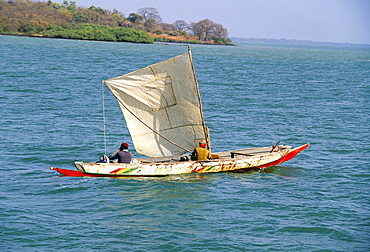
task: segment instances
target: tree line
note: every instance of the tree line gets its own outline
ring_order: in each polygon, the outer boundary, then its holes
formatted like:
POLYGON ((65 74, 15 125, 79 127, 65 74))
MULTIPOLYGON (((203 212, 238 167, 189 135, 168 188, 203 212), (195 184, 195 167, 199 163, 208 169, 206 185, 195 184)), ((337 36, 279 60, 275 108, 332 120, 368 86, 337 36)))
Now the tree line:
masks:
POLYGON ((209 19, 205 19, 198 22, 189 24, 182 20, 177 20, 172 24, 164 23, 161 18, 156 8, 149 7, 141 8, 135 13, 130 13, 127 17, 122 13, 115 9, 112 11, 104 9, 100 7, 91 6, 87 8, 77 6, 76 1, 65 1, 61 4, 50 1, 45 2, 26 0, 0 0, 0 34, 37 34, 41 36, 74 39, 79 39, 107 41, 151 43, 158 41, 170 41, 167 36, 175 37, 196 38, 193 40, 187 40, 186 42, 202 43, 231 44, 231 40, 227 38, 228 34, 227 29, 220 24, 215 23, 209 19))

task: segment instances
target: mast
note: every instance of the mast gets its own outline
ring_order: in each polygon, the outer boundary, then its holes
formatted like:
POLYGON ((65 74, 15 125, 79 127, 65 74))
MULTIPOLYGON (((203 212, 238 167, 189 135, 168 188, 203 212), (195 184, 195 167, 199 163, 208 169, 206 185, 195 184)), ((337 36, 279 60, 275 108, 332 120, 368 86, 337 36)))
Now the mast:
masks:
POLYGON ((190 58, 192 70, 195 82, 196 88, 197 93, 198 97, 200 111, 204 133, 206 139, 205 140, 207 144, 207 147, 210 151, 211 146, 210 139, 210 137, 208 133, 208 129, 205 123, 203 112, 202 103, 199 88, 199 84, 196 77, 194 65, 192 58, 192 55, 190 46, 188 46, 188 51, 190 58))

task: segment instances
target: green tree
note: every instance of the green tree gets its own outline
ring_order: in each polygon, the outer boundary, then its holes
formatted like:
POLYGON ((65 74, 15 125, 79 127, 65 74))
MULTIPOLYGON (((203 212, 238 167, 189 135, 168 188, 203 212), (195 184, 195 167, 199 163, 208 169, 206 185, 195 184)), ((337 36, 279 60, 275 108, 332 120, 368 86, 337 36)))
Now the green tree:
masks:
POLYGON ((153 19, 147 19, 144 24, 144 27, 147 32, 150 32, 160 29, 158 25, 157 25, 155 20, 153 19))
POLYGON ((184 31, 188 29, 189 29, 189 27, 188 23, 187 23, 183 20, 178 20, 174 22, 171 26, 172 29, 175 30, 184 31))
POLYGON ((89 9, 94 11, 100 14, 101 15, 106 15, 110 12, 107 10, 105 10, 100 7, 90 6, 89 9))
POLYGON ((132 23, 136 23, 141 22, 144 20, 143 16, 139 15, 135 13, 130 13, 127 19, 132 23))
POLYGON ((204 19, 196 23, 192 23, 191 27, 194 35, 198 36, 199 40, 204 41, 209 41, 209 40, 211 37, 214 27, 215 23, 208 19, 204 19))
POLYGON ((136 12, 143 17, 144 21, 149 20, 147 19, 152 19, 158 24, 162 23, 162 20, 159 14, 159 13, 156 8, 150 7, 144 7, 146 8, 141 8, 136 12))
POLYGON ((208 19, 204 19, 196 23, 192 23, 191 25, 191 29, 194 35, 198 36, 199 40, 204 41, 208 41, 214 38, 226 38, 228 33, 227 32, 227 31, 222 25, 214 23, 214 22, 208 19))

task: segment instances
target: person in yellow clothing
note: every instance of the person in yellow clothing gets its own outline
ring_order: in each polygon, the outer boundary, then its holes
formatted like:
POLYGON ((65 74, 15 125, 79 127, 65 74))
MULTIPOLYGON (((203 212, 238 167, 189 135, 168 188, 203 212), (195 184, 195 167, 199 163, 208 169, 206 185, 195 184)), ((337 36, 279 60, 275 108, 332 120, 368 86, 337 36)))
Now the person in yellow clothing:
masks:
POLYGON ((205 140, 200 140, 199 143, 199 147, 195 148, 191 156, 192 161, 193 160, 197 160, 199 161, 203 160, 207 160, 211 158, 211 154, 209 150, 206 147, 207 145, 205 140))

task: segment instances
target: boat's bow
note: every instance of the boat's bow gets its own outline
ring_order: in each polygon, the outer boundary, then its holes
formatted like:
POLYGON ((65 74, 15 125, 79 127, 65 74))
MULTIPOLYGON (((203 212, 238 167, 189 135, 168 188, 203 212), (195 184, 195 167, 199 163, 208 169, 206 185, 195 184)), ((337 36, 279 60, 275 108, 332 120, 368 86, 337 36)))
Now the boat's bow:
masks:
POLYGON ((285 162, 291 160, 293 158, 299 153, 305 149, 311 144, 308 143, 306 144, 301 146, 294 149, 291 149, 284 158, 283 162, 285 162))

